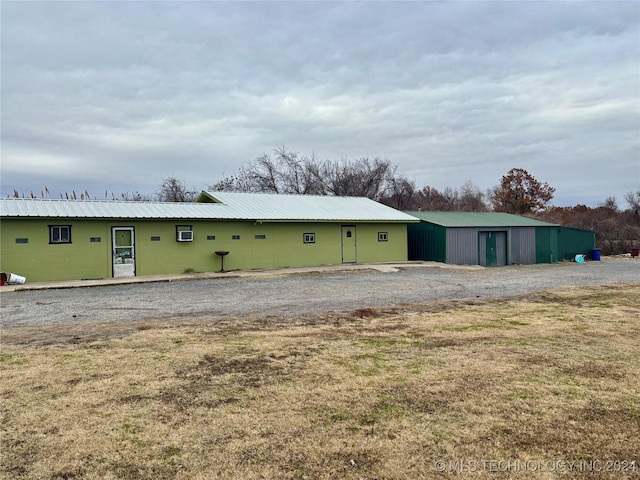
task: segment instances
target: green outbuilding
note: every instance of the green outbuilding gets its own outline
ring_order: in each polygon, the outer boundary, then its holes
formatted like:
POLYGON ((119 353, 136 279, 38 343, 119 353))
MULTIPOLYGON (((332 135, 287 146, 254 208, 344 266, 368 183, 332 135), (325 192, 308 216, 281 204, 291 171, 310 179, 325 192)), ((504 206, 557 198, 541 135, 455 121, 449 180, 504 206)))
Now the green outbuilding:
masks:
POLYGON ((224 270, 267 269, 294 266, 308 266, 349 263, 394 262, 406 261, 408 256, 407 224, 419 221, 411 216, 366 198, 248 193, 202 192, 196 203, 179 203, 25 199, 1 199, 0 270, 25 277, 30 281, 70 280, 219 271, 224 260, 224 270))
POLYGON ((574 258, 576 254, 590 255, 595 246, 595 232, 566 227, 506 213, 490 212, 432 212, 412 211, 407 213, 420 220, 420 224, 408 224, 409 259, 437 261, 451 264, 468 265, 498 266, 516 264, 551 263, 574 258))

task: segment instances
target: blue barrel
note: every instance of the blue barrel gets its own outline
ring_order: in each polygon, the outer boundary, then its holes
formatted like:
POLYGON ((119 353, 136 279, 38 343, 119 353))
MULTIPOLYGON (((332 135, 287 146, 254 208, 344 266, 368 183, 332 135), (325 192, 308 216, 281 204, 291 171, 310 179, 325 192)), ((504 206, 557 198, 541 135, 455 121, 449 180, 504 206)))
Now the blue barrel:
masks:
POLYGON ((599 249, 592 249, 591 252, 591 259, 594 261, 600 261, 601 259, 601 250, 599 249))

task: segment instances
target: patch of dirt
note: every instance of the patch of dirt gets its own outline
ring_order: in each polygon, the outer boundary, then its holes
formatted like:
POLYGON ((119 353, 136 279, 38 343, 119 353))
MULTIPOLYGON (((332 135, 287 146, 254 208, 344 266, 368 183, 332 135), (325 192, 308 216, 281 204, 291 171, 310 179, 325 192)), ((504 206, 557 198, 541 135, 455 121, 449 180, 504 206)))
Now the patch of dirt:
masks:
POLYGON ((296 372, 302 369, 310 357, 321 352, 321 348, 313 347, 306 349, 297 349, 276 354, 257 354, 240 358, 228 358, 207 354, 193 367, 176 371, 177 385, 163 390, 157 397, 126 397, 121 399, 122 402, 141 401, 158 398, 164 402, 168 402, 183 410, 197 406, 213 409, 223 405, 237 402, 240 395, 247 389, 255 389, 268 385, 290 380, 294 378, 296 372))
POLYGON ((561 374, 572 376, 591 378, 595 379, 606 378, 614 380, 620 380, 624 378, 624 375, 620 373, 621 366, 610 363, 604 363, 588 362, 583 364, 567 366, 560 369, 561 374))

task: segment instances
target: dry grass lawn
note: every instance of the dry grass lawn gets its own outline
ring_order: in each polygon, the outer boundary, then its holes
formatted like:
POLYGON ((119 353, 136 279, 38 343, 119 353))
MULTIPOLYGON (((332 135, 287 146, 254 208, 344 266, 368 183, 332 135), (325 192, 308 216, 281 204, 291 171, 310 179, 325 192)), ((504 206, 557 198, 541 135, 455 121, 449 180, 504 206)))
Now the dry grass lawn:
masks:
POLYGON ((592 478, 595 469, 597 478, 638 478, 640 472, 640 284, 558 290, 510 300, 464 303, 458 302, 384 310, 364 310, 289 323, 251 323, 157 325, 123 336, 55 344, 19 343, 16 332, 5 332, 0 357, 2 398, 0 476, 7 479, 229 479, 409 479, 448 476, 459 478, 557 478, 592 478))

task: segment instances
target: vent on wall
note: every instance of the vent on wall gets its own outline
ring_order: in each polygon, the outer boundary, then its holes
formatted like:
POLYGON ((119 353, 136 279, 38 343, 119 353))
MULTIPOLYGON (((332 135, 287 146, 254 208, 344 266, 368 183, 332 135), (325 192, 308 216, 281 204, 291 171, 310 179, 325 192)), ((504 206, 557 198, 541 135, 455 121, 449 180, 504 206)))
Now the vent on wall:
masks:
POLYGON ((193 231, 187 230, 182 230, 177 232, 178 236, 177 241, 182 242, 189 242, 193 241, 193 231))

